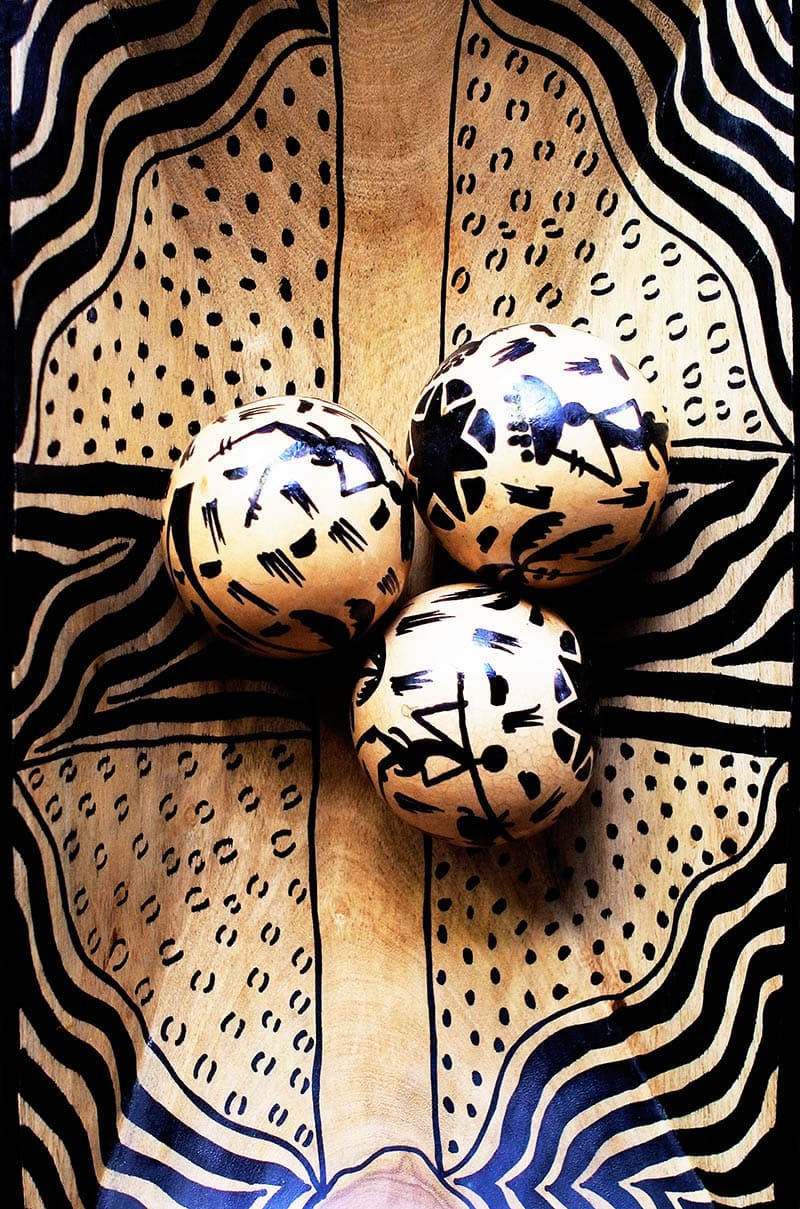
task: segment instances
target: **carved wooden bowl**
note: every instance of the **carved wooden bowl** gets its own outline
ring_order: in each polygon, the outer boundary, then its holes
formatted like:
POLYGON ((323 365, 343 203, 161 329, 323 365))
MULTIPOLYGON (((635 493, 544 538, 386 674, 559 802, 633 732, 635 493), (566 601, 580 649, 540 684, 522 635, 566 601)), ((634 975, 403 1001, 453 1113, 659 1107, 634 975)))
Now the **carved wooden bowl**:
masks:
MULTIPOLYGON (((15 797, 7 827, 18 973, 10 985, 7 1089, 18 1130, 12 1191, 27 1206, 470 1206, 474 1209, 774 1203, 779 1167, 773 1154, 786 887, 785 792, 792 648, 788 244, 793 201, 789 19, 781 5, 392 0, 37 2, 3 9, 10 107, 12 331, 4 371, 16 414, 14 581, 15 797), (531 839, 472 851, 421 835, 387 809, 360 770, 347 729, 354 651, 309 668, 243 653, 214 636, 178 602, 160 555, 160 513, 171 470, 200 427, 237 405, 288 393, 333 399, 363 417, 402 455, 414 401, 442 359, 472 337, 507 323, 549 322, 592 329, 646 375, 669 412, 672 477, 659 523, 635 553, 587 584, 547 596, 580 635, 599 693, 596 766, 582 799, 531 839)), ((464 578, 420 530, 408 592, 464 578)))

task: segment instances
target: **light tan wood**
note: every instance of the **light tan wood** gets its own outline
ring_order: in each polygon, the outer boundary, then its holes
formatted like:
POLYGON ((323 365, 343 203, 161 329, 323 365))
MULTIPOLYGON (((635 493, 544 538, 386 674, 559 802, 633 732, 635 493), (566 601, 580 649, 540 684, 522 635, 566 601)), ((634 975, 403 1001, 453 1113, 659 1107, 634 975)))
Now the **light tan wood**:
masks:
MULTIPOLYGON (((579 0, 531 7, 448 0, 282 6, 206 0, 194 11, 140 3, 88 4, 59 26, 58 5, 44 1, 21 17, 11 54, 12 292, 15 323, 15 766, 13 887, 22 920, 13 1053, 21 1137, 18 1178, 25 1207, 189 1203, 429 1207, 618 1204, 620 1196, 745 1206, 780 1202, 779 1177, 759 1148, 778 1116, 775 1064, 786 886, 785 816, 792 650, 790 299, 782 268, 792 211, 788 32, 781 20, 693 3, 673 18, 651 3, 600 17, 579 0), (583 798, 540 835, 507 847, 468 852, 410 829, 381 802, 361 770, 349 736, 350 682, 364 644, 332 659, 282 666, 217 642, 181 606, 164 570, 158 534, 169 474, 199 427, 240 403, 285 393, 335 399, 376 426, 402 462, 413 405, 443 355, 504 323, 547 322, 589 327, 642 369, 668 412, 673 449, 671 483, 658 529, 619 569, 546 599, 572 623, 593 663, 599 696, 595 772, 583 798)), ((420 521, 408 595, 464 574, 443 557, 420 521)))

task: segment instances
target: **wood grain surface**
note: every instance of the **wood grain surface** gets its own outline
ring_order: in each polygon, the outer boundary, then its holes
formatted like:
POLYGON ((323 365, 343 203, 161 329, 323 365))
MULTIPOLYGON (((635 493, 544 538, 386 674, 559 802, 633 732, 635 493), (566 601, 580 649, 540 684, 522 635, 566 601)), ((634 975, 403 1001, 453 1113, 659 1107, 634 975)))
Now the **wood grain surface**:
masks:
MULTIPOLYGON (((611 1209, 779 1204, 777 1110, 786 954, 789 729, 793 656, 790 252, 794 194, 790 9, 780 1, 392 0, 31 0, 0 5, 9 97, 11 380, 16 438, 13 559, 14 799, 8 819, 18 972, 11 990, 16 1136, 11 1191, 29 1209, 404 1207, 419 1209, 611 1209), (353 656, 281 667, 216 640, 178 603, 159 550, 161 509, 170 471, 200 427, 232 407, 285 392, 339 401, 378 427, 402 459, 414 402, 441 359, 465 340, 509 323, 549 321, 592 329, 643 370, 668 410, 672 442, 671 482, 658 529, 619 569, 548 597, 580 634, 599 694, 596 770, 582 800, 534 839, 475 852, 426 838, 390 813, 361 773, 348 735, 353 656)), ((409 592, 460 577, 420 526, 409 592)))

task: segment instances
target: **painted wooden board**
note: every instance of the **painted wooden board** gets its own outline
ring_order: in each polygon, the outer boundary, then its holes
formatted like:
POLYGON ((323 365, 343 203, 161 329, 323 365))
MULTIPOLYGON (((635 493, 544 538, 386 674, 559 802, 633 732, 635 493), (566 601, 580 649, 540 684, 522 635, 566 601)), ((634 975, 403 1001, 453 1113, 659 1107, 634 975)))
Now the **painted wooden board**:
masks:
MULTIPOLYGON (((9 111, 13 395, 16 426, 14 553, 14 803, 8 821, 19 970, 12 993, 15 1172, 25 1207, 468 1206, 479 1209, 778 1204, 776 1118, 785 960, 788 733, 793 649, 790 247, 793 202, 790 13, 781 0, 628 2, 479 0, 254 0, 30 0, 0 7, 9 111), (215 639, 179 605, 159 552, 160 511, 170 471, 200 427, 232 406, 282 393, 337 399, 375 425, 402 457, 415 398, 441 358, 470 338, 510 322, 549 322, 591 327, 652 379, 668 409, 673 445, 671 484, 657 532, 616 571, 555 596, 591 658, 600 699, 596 769, 583 799, 537 838, 476 853, 425 838, 389 812, 361 774, 346 727, 352 660, 281 666, 215 639)), ((411 591, 460 576, 419 528, 411 591)))

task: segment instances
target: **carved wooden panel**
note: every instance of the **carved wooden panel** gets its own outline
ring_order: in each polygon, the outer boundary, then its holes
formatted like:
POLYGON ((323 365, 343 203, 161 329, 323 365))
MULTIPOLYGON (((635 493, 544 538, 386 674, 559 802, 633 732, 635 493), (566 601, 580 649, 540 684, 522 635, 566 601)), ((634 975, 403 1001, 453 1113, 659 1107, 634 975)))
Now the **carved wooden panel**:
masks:
MULTIPOLYGON (((0 8, 9 142, 13 364, 8 367, 16 420, 13 577, 14 801, 7 823, 17 953, 8 1052, 18 1130, 14 1172, 25 1207, 454 1206, 493 1209, 775 1204, 790 811, 786 791, 793 648, 790 250, 793 203, 791 12, 781 1, 395 0, 104 0, 30 0, 0 8), (200 427, 232 406, 284 392, 338 400, 376 426, 402 457, 415 398, 441 359, 465 340, 510 322, 548 321, 592 328, 647 374, 668 409, 673 448, 670 488, 657 531, 617 571, 551 597, 580 634, 600 694, 596 770, 582 800, 533 840, 474 852, 425 838, 389 813, 362 775, 347 732, 351 660, 281 667, 216 640, 177 602, 158 544, 169 471, 200 427)), ((411 590, 459 576, 419 530, 411 590)))

